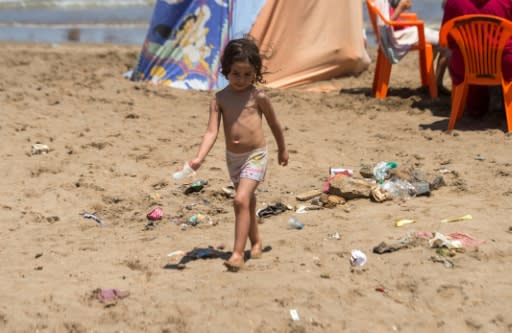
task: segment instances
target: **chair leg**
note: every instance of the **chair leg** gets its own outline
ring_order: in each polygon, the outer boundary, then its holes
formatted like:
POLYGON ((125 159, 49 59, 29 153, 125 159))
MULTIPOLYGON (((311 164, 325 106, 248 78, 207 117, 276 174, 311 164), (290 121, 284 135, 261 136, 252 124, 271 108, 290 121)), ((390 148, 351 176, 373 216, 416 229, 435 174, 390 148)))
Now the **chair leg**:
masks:
POLYGON ((448 127, 448 131, 450 131, 454 128, 456 121, 460 119, 462 116, 466 98, 467 96, 468 85, 464 82, 460 84, 452 87, 451 112, 448 127))
POLYGON ((433 48, 431 44, 427 44, 424 50, 419 50, 420 60, 420 72, 422 85, 423 87, 428 86, 430 98, 436 98, 438 95, 437 86, 437 82, 434 69, 433 62, 434 62, 433 55, 433 48))
POLYGON ((426 59, 425 50, 420 50, 422 49, 418 50, 419 54, 419 65, 420 75, 422 87, 427 86, 428 82, 427 76, 426 65, 426 59))
POLYGON ((373 92, 376 98, 382 99, 387 96, 388 87, 392 65, 381 50, 380 51, 380 47, 378 51, 377 62, 374 75, 373 88, 373 92))
POLYGON ((508 132, 512 132, 512 81, 507 83, 503 82, 502 83, 502 89, 504 101, 504 107, 506 115, 507 125, 508 132))
POLYGON ((467 87, 463 90, 461 99, 460 100, 461 105, 458 107, 457 112, 457 120, 459 120, 461 119, 466 108, 467 102, 467 98, 470 88, 469 84, 465 86, 467 87))

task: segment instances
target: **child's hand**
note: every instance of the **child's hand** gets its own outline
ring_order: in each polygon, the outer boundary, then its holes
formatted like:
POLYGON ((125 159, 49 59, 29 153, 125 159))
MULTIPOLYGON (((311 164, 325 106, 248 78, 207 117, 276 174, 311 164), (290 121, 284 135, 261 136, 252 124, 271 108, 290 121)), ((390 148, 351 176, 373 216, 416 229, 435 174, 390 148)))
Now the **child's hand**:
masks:
POLYGON ((287 150, 285 149, 283 150, 278 152, 278 160, 280 165, 285 166, 288 164, 289 155, 287 150))
POLYGON ((196 171, 198 169, 199 169, 202 163, 202 161, 198 158, 194 158, 188 162, 190 167, 196 171))

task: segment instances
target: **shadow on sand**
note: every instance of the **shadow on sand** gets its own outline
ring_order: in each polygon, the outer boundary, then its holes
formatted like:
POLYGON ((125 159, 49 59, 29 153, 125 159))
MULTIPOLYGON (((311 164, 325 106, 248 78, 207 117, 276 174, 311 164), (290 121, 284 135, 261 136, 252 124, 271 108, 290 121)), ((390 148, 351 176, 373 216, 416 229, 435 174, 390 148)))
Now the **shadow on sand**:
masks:
MULTIPOLYGON (((178 263, 172 264, 167 264, 162 268, 167 269, 181 270, 185 268, 187 263, 192 261, 199 260, 220 259, 224 261, 229 259, 232 253, 231 251, 224 251, 220 249, 216 249, 212 247, 200 248, 195 247, 190 251, 184 254, 178 263)), ((244 252, 244 257, 245 261, 249 260, 251 259, 251 255, 249 250, 244 252)), ((270 245, 263 248, 263 253, 269 252, 273 249, 270 245)))

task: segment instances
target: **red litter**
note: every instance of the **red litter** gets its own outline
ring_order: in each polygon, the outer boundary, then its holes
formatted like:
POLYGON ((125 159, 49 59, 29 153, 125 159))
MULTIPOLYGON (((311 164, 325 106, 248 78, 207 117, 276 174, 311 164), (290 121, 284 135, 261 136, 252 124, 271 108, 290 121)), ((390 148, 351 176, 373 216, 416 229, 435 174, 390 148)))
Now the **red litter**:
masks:
POLYGON ((147 214, 147 218, 152 221, 154 221, 162 219, 163 215, 164 215, 163 210, 162 208, 158 207, 157 207, 147 214))

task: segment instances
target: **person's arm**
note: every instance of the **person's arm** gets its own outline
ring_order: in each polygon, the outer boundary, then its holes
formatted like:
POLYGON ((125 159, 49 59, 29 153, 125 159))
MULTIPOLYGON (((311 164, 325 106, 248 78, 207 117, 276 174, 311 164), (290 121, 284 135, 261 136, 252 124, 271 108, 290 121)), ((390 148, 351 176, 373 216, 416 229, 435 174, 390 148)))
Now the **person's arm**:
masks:
POLYGON ((275 112, 270 100, 266 94, 262 92, 258 92, 256 97, 258 106, 263 114, 270 128, 275 139, 276 143, 278 147, 278 161, 280 165, 285 166, 288 164, 288 160, 289 156, 286 146, 283 131, 281 125, 277 119, 275 112))
POLYGON ((398 19, 403 12, 411 8, 412 6, 412 0, 401 0, 391 16, 390 19, 391 20, 393 21, 398 19))
POLYGON ((218 106, 215 97, 210 104, 209 119, 207 129, 204 135, 198 151, 195 158, 189 161, 189 164, 192 169, 197 170, 201 165, 206 157, 213 146, 217 138, 220 124, 220 119, 221 113, 218 106))

